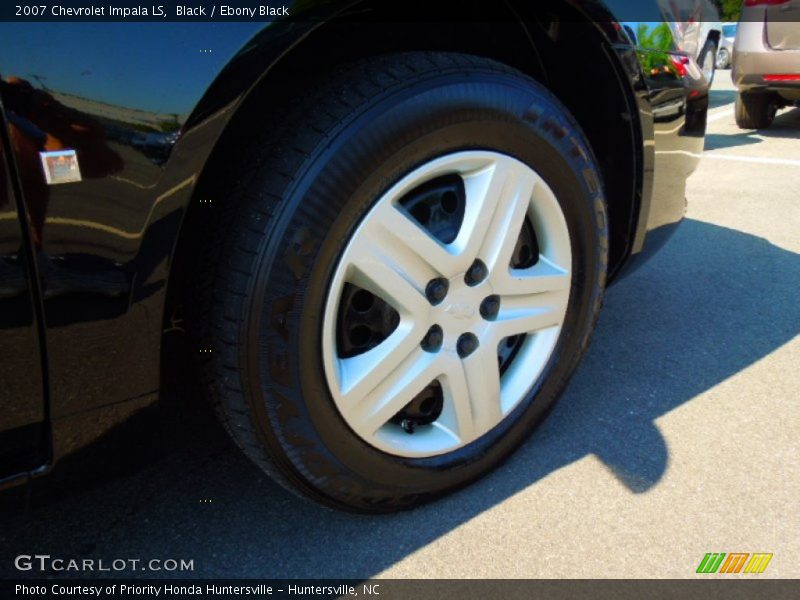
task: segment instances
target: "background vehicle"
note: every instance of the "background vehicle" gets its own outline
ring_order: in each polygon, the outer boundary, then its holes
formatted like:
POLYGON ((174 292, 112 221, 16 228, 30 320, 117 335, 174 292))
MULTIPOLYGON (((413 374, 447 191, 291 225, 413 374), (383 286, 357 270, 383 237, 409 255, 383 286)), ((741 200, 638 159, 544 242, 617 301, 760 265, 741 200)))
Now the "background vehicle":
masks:
POLYGON ((800 0, 747 0, 744 7, 735 44, 732 78, 739 91, 735 110, 736 122, 742 129, 760 129, 770 127, 778 109, 800 101, 800 0))
MULTIPOLYGON (((602 3, 551 2, 544 8, 522 1, 489 23, 482 3, 453 3, 459 23, 408 23, 409 5, 360 1, 352 14, 336 12, 290 23, 198 24, 151 25, 30 23, 0 26, 4 151, 0 227, 2 350, 0 377, 0 474, 8 484, 26 481, 47 471, 113 457, 90 447, 132 427, 158 399, 163 331, 186 329, 207 394, 229 432, 247 455, 286 486, 332 506, 375 512, 410 507, 465 485, 494 467, 519 445, 552 407, 588 345, 607 282, 661 246, 683 218, 685 180, 696 166, 705 130, 708 84, 692 57, 666 48, 635 47, 602 3), (47 186, 40 152, 74 149, 82 180, 47 186)), ((322 3, 322 11, 351 7, 322 3)))
POLYGON ((726 69, 731 66, 731 62, 738 23, 724 23, 722 26, 719 48, 717 54, 716 69, 726 69))
POLYGON ((722 35, 722 26, 719 20, 719 13, 710 0, 668 0, 663 3, 665 18, 669 23, 674 35, 677 48, 695 58, 708 81, 712 82, 715 74, 717 54, 722 35))

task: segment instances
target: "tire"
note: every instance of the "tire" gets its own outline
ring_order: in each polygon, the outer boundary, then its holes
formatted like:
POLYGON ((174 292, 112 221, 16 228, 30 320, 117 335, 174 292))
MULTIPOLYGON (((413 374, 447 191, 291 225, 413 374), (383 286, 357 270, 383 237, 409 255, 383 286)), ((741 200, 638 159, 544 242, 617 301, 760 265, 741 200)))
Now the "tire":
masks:
POLYGON ((735 120, 740 129, 766 129, 771 125, 775 118, 777 111, 777 104, 773 96, 768 93, 755 93, 741 92, 737 94, 735 106, 735 120))
POLYGON ((717 54, 716 65, 716 69, 727 69, 730 65, 730 54, 727 48, 721 48, 717 54))
MULTIPOLYGON (((559 101, 537 82, 497 62, 465 55, 438 53, 407 53, 375 58, 341 68, 300 99, 282 119, 282 134, 259 133, 233 163, 250 166, 239 171, 220 169, 231 186, 209 247, 213 248, 195 299, 201 321, 190 325, 199 334, 203 377, 210 396, 233 439, 256 464, 289 489, 327 505, 360 512, 387 512, 410 508, 457 489, 487 473, 517 448, 551 409, 586 350, 604 292, 608 243, 605 207, 598 167, 583 133, 559 101), (372 216, 382 205, 398 210, 397 231, 377 240, 375 254, 363 255, 377 264, 401 245, 385 240, 416 221, 385 199, 392 190, 421 169, 435 168, 442 160, 491 161, 537 174, 533 195, 523 195, 524 224, 511 256, 521 255, 521 240, 544 221, 563 228, 566 237, 545 231, 537 256, 569 252, 569 262, 550 276, 568 291, 554 293, 553 307, 563 300, 563 313, 538 334, 518 336, 519 349, 510 361, 539 359, 540 374, 528 377, 516 403, 496 424, 472 438, 458 420, 458 443, 413 453, 378 447, 356 431, 335 398, 328 362, 354 341, 336 341, 335 349, 324 345, 329 322, 339 328, 353 295, 332 300, 337 277, 344 277, 341 266, 372 216), (533 197, 541 198, 543 216, 533 212, 533 197), (531 348, 550 349, 546 356, 531 348)), ((436 308, 422 295, 426 308, 412 314, 413 327, 434 314, 492 329, 495 322, 475 315, 476 306, 454 302, 436 308)), ((439 428, 406 406, 403 421, 389 420, 381 426, 402 441, 434 439, 429 432, 439 428)), ((438 355, 428 332, 413 340, 413 356, 420 356, 419 343, 430 360, 456 365, 465 346, 444 336, 438 355)), ((437 418, 443 422, 450 403, 458 403, 458 419, 463 415, 466 395, 455 393, 449 374, 437 418)), ((405 331, 403 317, 377 292, 369 302, 381 305, 383 322, 400 319, 390 336, 405 331)), ((461 284, 479 271, 469 270, 452 279, 450 285, 467 295, 496 279, 461 284)), ((532 277, 549 273, 547 260, 532 265, 513 263, 532 277)), ((487 345, 472 356, 489 356, 486 372, 499 372, 502 355, 490 356, 487 345)), ((396 395, 373 393, 380 407, 405 396, 407 385, 396 395)), ((416 223, 421 248, 432 244, 432 233, 416 223)), ((504 297, 496 307, 499 332, 506 325, 504 297)), ((490 231, 478 220, 469 231, 488 240, 490 231)), ((483 214, 470 198, 463 221, 483 214)), ((466 186, 458 175, 446 175, 441 185, 466 186)), ((509 368, 511 380, 519 384, 520 368, 509 368)), ((469 385, 467 371, 460 365, 455 373, 469 385)), ((383 362, 365 374, 373 378, 383 362)))
POLYGON ((710 85, 713 83, 716 69, 717 45, 711 39, 707 40, 698 57, 698 63, 710 85))

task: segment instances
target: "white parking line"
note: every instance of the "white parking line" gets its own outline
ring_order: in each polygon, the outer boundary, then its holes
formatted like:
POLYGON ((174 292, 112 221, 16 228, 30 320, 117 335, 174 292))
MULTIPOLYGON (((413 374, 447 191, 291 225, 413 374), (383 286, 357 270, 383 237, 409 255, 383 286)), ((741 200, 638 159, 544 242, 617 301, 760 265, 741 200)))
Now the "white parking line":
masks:
POLYGON ((800 160, 771 158, 763 157, 755 157, 732 155, 727 155, 707 153, 699 154, 686 151, 677 150, 675 151, 657 151, 656 155, 682 155, 695 158, 724 160, 757 164, 764 164, 788 166, 795 166, 800 167, 800 160))
POLYGON ((722 155, 705 153, 703 156, 704 159, 712 159, 763 164, 790 166, 800 167, 800 160, 771 158, 765 157, 753 157, 729 155, 722 155))
POLYGON ((707 118, 707 122, 713 122, 733 115, 734 111, 731 107, 731 109, 727 109, 723 111, 715 112, 709 114, 707 118))

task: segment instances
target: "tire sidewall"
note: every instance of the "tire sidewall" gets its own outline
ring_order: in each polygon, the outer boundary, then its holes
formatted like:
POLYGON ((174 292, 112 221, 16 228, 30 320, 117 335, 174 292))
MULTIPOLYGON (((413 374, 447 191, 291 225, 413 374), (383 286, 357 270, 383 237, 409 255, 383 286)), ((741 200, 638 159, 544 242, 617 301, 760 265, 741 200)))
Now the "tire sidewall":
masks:
POLYGON ((708 82, 709 86, 712 85, 716 74, 717 66, 717 52, 718 46, 712 40, 708 40, 701 51, 698 60, 701 70, 704 68, 705 61, 710 59, 711 63, 711 73, 708 82))
POLYGON ((244 330, 247 395, 260 435, 272 454, 329 499, 352 506, 395 508, 459 487, 481 475, 515 449, 552 406, 583 353, 601 301, 607 256, 607 228, 598 171, 580 130, 556 99, 538 84, 518 76, 486 72, 470 72, 445 76, 431 76, 384 95, 340 125, 325 145, 310 152, 263 248, 244 330), (428 458, 407 458, 386 454, 361 440, 342 419, 328 389, 322 361, 322 313, 327 301, 328 288, 343 248, 365 214, 390 187, 415 168, 444 155, 465 150, 488 150, 507 154, 529 165, 548 183, 562 207, 572 239, 572 291, 562 333, 549 362, 526 398, 496 427, 473 443, 444 455, 428 458))

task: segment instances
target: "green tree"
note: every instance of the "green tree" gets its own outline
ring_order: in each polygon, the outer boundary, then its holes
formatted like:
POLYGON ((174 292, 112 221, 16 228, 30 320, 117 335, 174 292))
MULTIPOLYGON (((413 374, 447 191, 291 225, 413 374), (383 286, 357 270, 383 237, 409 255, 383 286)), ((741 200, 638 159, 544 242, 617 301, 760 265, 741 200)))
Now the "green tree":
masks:
POLYGON ((639 23, 637 27, 636 35, 639 47, 647 49, 645 52, 640 53, 640 60, 643 70, 646 75, 652 74, 653 70, 657 70, 663 67, 667 64, 665 51, 669 51, 673 49, 673 35, 667 23, 661 23, 655 26, 648 23, 639 23))
POLYGON ((657 50, 668 51, 673 49, 673 40, 672 33, 667 23, 662 23, 655 26, 648 23, 638 23, 636 34, 638 40, 639 46, 653 50, 657 50))
POLYGON ((743 0, 712 0, 717 7, 720 13, 720 19, 723 21, 738 21, 740 16, 743 3, 743 0))

